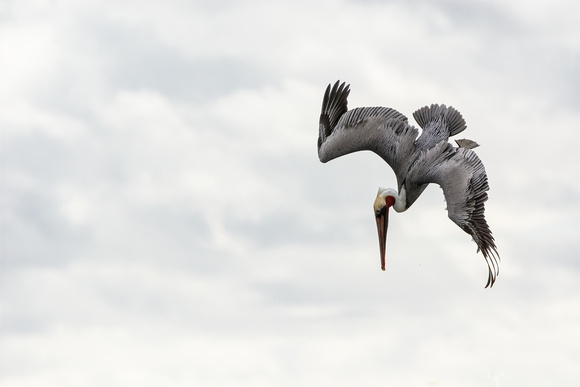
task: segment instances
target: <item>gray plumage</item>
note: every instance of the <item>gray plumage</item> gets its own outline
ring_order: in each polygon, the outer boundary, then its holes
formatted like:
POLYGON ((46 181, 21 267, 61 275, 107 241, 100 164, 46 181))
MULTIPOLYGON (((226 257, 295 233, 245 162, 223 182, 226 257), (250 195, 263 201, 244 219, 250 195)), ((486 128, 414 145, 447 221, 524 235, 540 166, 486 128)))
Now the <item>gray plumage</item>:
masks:
POLYGON ((456 144, 460 147, 471 149, 473 149, 479 146, 480 145, 476 142, 468 139, 455 139, 456 144))
POLYGON ((328 86, 324 96, 319 125, 318 152, 319 158, 323 163, 346 154, 363 150, 370 150, 377 154, 390 165, 396 175, 399 194, 403 188, 406 195, 405 209, 410 207, 430 183, 436 183, 442 187, 446 201, 449 218, 472 237, 487 262, 489 273, 486 287, 493 285, 499 272, 499 255, 492 234, 484 216, 484 206, 489 188, 484 165, 472 149, 479 144, 469 140, 457 140, 458 148, 448 142, 449 137, 460 133, 466 129, 465 120, 455 108, 435 104, 419 109, 412 115, 423 131, 419 137, 419 130, 408 123, 408 118, 394 109, 383 107, 370 107, 347 110, 347 99, 350 92, 349 86, 337 81, 332 88, 328 86))

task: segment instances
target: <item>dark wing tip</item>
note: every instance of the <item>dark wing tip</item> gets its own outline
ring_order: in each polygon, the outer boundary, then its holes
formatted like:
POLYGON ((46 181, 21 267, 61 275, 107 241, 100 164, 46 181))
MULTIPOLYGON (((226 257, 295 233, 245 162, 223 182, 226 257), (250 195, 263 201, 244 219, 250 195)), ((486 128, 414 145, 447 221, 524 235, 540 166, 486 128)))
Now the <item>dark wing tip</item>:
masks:
MULTIPOLYGON (((487 199, 487 193, 479 191, 479 193, 474 199, 475 203, 475 207, 469 220, 468 233, 471 234, 478 247, 478 251, 480 251, 484 257, 487 264, 489 273, 486 287, 492 287, 499 273, 499 267, 500 257, 491 231, 484 216, 484 203, 487 199)), ((487 190, 487 179, 483 179, 481 184, 486 186, 485 190, 487 190)))
POLYGON ((473 198, 474 202, 474 208, 469 220, 466 230, 473 238, 477 245, 478 249, 482 254, 488 266, 488 280, 485 287, 493 287, 499 272, 499 267, 500 257, 495 242, 494 238, 487 222, 484 216, 484 203, 488 197, 487 193, 485 192, 488 188, 486 178, 480 180, 480 185, 478 194, 473 198))
POLYGON ((490 232, 491 242, 485 246, 485 250, 481 249, 485 259, 488 266, 488 280, 485 288, 492 288, 499 274, 499 263, 501 259, 498 252, 490 232))
POLYGON ((350 92, 349 86, 344 82, 340 83, 340 79, 331 87, 330 83, 327 88, 324 95, 319 122, 321 129, 318 141, 318 145, 319 147, 332 132, 342 115, 348 111, 348 104, 347 99, 350 92))

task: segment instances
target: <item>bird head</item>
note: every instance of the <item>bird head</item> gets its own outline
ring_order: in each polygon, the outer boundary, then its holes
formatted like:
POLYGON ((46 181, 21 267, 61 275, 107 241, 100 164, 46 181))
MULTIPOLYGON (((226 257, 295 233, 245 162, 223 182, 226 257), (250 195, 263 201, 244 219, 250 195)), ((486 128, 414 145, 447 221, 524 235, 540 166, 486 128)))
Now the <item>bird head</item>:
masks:
POLYGON ((388 226, 389 208, 395 205, 399 196, 395 190, 391 188, 385 189, 380 187, 373 205, 373 208, 376 219, 379 241, 381 264, 381 268, 384 272, 385 268, 386 237, 388 226))

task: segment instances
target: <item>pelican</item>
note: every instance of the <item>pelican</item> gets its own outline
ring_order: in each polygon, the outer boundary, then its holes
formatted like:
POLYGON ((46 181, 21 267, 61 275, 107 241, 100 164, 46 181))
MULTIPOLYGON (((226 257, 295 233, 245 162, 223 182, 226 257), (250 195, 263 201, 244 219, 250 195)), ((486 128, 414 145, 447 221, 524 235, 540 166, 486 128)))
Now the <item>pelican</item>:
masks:
POLYGON ((356 151, 369 150, 379 155, 392 169, 396 175, 398 190, 391 188, 379 188, 373 207, 378 232, 381 267, 385 271, 385 255, 389 213, 389 208, 393 207, 396 212, 404 212, 414 203, 430 183, 436 183, 442 188, 447 205, 448 217, 472 237, 488 266, 488 280, 485 287, 492 287, 499 273, 499 256, 493 236, 484 216, 484 203, 488 198, 487 192, 489 188, 484 165, 473 150, 479 144, 469 139, 456 140, 457 147, 448 142, 449 137, 457 135, 466 129, 466 124, 461 114, 454 108, 436 104, 421 108, 413 113, 413 117, 423 131, 419 137, 419 130, 408 123, 407 117, 390 107, 365 107, 348 110, 347 101, 350 92, 349 85, 337 81, 334 86, 328 85, 324 95, 319 123, 318 156, 322 163, 356 151))

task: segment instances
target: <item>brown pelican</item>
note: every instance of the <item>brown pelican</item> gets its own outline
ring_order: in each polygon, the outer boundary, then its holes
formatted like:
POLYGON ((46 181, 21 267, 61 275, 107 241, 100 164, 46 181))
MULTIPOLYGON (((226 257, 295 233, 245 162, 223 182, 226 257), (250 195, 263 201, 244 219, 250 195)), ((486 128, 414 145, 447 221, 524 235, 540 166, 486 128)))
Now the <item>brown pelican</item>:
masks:
POLYGON ((337 81, 332 88, 329 83, 324 96, 319 124, 318 157, 323 163, 346 154, 363 150, 369 150, 377 154, 391 166, 397 178, 398 190, 380 188, 373 206, 378 230, 381 262, 381 268, 385 271, 385 249, 389 210, 391 206, 398 212, 406 211, 417 199, 429 183, 436 183, 443 189, 449 218, 471 236, 486 260, 489 272, 486 287, 492 287, 499 272, 499 256, 492 234, 484 216, 484 203, 488 198, 488 187, 487 177, 483 164, 473 150, 478 144, 468 139, 456 140, 458 148, 449 143, 448 139, 466 129, 466 124, 461 114, 455 108, 434 104, 418 110, 412 114, 422 131, 419 137, 419 130, 408 123, 408 118, 392 108, 382 107, 365 107, 348 110, 347 103, 350 85, 337 81))

